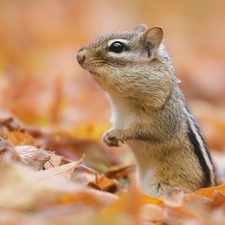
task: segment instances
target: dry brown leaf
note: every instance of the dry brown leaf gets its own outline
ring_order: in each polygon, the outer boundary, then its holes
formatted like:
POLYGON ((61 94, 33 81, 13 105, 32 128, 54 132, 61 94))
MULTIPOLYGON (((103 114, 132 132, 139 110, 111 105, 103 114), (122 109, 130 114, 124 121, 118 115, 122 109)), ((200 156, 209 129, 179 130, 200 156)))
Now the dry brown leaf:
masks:
POLYGON ((53 155, 52 155, 50 160, 45 163, 44 167, 45 169, 49 169, 55 167, 60 166, 62 162, 62 156, 60 156, 55 154, 53 155))
POLYGON ((55 204, 70 202, 79 202, 83 199, 79 196, 90 196, 89 200, 82 203, 83 204, 91 204, 96 207, 98 206, 101 207, 111 203, 118 198, 115 196, 108 193, 98 192, 98 191, 86 189, 82 186, 74 183, 67 180, 72 170, 81 163, 83 159, 76 162, 61 166, 57 169, 55 168, 43 171, 35 171, 21 164, 15 163, 9 164, 2 159, 1 162, 0 171, 2 179, 0 181, 1 188, 0 197, 0 208, 4 209, 27 210, 31 210, 40 209, 47 206, 55 204))
POLYGON ((108 178, 103 175, 97 175, 96 173, 95 181, 92 181, 88 183, 88 186, 92 187, 98 190, 106 191, 114 193, 115 192, 118 190, 118 184, 119 186, 118 182, 112 180, 108 178))
POLYGON ((101 166, 106 167, 111 166, 117 163, 112 154, 103 147, 99 142, 87 139, 85 140, 76 139, 71 137, 68 137, 68 134, 64 133, 65 134, 62 133, 58 135, 61 137, 60 142, 58 142, 53 139, 49 141, 52 142, 52 149, 57 149, 56 154, 62 155, 68 158, 75 160, 79 157, 80 157, 84 154, 86 155, 85 162, 92 168, 99 171, 103 171, 101 166))
POLYGON ((10 141, 8 140, 3 140, 1 137, 0 144, 0 157, 3 158, 12 160, 19 161, 20 158, 14 147, 10 141))
POLYGON ((7 139, 11 141, 15 146, 24 145, 34 145, 34 140, 32 136, 27 133, 15 131, 12 131, 6 134, 5 139, 7 139))
POLYGON ((14 152, 16 154, 15 148, 14 147, 10 141, 8 140, 4 140, 4 139, 0 137, 0 155, 2 155, 8 152, 14 152))
POLYGON ((111 167, 108 171, 104 173, 105 176, 109 178, 119 179, 122 178, 127 178, 129 173, 133 172, 135 168, 135 166, 133 165, 127 165, 129 166, 125 165, 126 166, 122 165, 123 166, 115 166, 111 167))
POLYGON ((61 155, 69 159, 74 161, 81 157, 84 153, 86 155, 85 162, 88 166, 98 171, 105 172, 110 166, 118 164, 119 160, 109 151, 100 143, 96 141, 87 139, 79 139, 76 137, 72 137, 69 133, 65 131, 61 131, 57 129, 49 130, 45 130, 41 131, 41 130, 30 129, 29 131, 35 139, 35 143, 37 143, 41 146, 46 146, 43 148, 51 150, 56 152, 56 154, 61 155))
POLYGON ((60 166, 48 169, 48 170, 41 171, 40 174, 44 174, 46 176, 52 177, 52 176, 56 177, 60 177, 66 179, 66 180, 70 180, 73 172, 75 168, 82 164, 83 161, 85 157, 85 155, 83 155, 81 159, 75 162, 73 162, 60 166))
POLYGON ((37 170, 41 170, 46 162, 50 160, 54 153, 52 152, 41 149, 38 149, 32 146, 16 146, 15 149, 17 153, 18 153, 20 157, 20 161, 21 161, 25 164, 37 170))
POLYGON ((43 207, 44 204, 48 204, 55 201, 58 197, 55 195, 57 194, 55 186, 59 186, 64 184, 51 177, 43 175, 40 175, 40 172, 35 171, 21 164, 16 163, 16 162, 9 164, 2 159, 0 170, 2 178, 1 183, 0 203, 0 207, 4 209, 13 209, 22 210, 26 209, 29 210, 38 207, 43 207))
POLYGON ((15 131, 19 132, 23 131, 23 130, 20 125, 19 121, 15 118, 16 117, 11 115, 13 114, 7 111, 5 111, 1 109, 0 112, 1 117, 0 122, 0 135, 3 137, 7 135, 9 131, 15 131))

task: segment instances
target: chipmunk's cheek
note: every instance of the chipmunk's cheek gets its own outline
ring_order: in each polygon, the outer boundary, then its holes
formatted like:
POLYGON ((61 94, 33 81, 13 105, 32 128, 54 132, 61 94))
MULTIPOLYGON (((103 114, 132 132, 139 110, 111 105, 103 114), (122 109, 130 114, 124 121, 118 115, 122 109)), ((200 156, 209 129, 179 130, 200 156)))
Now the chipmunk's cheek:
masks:
POLYGON ((98 65, 94 63, 94 64, 90 62, 93 62, 91 58, 89 62, 87 62, 87 69, 92 76, 95 77, 101 77, 102 75, 101 66, 98 65))

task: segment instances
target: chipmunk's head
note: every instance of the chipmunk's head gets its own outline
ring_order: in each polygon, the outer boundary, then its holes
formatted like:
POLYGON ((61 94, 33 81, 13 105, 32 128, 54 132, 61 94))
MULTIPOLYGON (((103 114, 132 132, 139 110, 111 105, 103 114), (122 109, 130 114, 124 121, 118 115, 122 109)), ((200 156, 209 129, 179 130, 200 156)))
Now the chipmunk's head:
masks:
MULTIPOLYGON (((151 92, 153 98, 158 98, 161 93, 169 92, 165 88, 166 84, 170 90, 171 80, 171 73, 168 72, 170 62, 169 57, 162 44, 163 36, 163 30, 159 27, 154 27, 149 29, 144 25, 143 24, 136 26, 133 30, 125 31, 118 31, 105 34, 97 38, 92 42, 79 50, 76 56, 80 65, 91 73, 94 80, 105 90, 109 92, 113 90, 123 96, 135 99, 135 97, 140 100, 138 96, 151 92)), ((163 97, 164 100, 166 98, 165 93, 163 97)))

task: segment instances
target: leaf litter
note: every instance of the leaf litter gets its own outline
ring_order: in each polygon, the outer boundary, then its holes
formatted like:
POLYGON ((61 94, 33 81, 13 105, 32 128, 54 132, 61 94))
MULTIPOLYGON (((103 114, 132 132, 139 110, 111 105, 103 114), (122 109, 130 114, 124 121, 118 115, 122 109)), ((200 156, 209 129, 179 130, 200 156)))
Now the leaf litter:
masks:
MULTIPOLYGON (((93 29, 95 22, 81 26, 77 17, 83 18, 82 13, 76 2, 71 1, 62 7, 61 1, 55 1, 51 4, 45 4, 43 12, 48 12, 41 17, 37 16, 42 5, 41 1, 27 2, 20 1, 21 7, 15 7, 14 2, 1 1, 0 16, 3 24, 0 28, 2 33, 1 40, 3 50, 0 54, 1 78, 0 86, 1 92, 0 129, 0 170, 1 174, 0 185, 0 224, 36 225, 45 224, 79 224, 83 225, 102 224, 122 225, 143 224, 174 225, 178 224, 191 225, 225 225, 225 186, 218 183, 217 187, 202 189, 194 193, 188 190, 176 188, 166 195, 159 198, 143 195, 135 185, 134 176, 135 167, 131 162, 130 153, 117 148, 110 150, 100 143, 100 138, 103 132, 109 128, 108 119, 109 113, 107 100, 102 95, 89 99, 99 91, 87 79, 83 81, 83 73, 77 71, 74 79, 74 71, 67 68, 73 68, 74 59, 68 61, 68 55, 74 55, 74 47, 80 48, 81 41, 74 26, 83 30, 82 39, 89 39, 87 30, 93 29), (3 107, 9 109, 25 122, 31 124, 44 125, 49 127, 34 127, 21 124, 14 114, 7 112, 3 107), (89 113, 90 119, 84 123, 85 113, 89 113), (49 16, 56 15, 57 19, 48 20, 49 16), (17 32, 19 25, 28 29, 20 29, 21 33, 17 32), (59 66, 55 75, 55 65, 59 66), (12 19, 12 15, 16 15, 16 20, 12 19), (77 78, 82 74, 82 79, 77 78), (34 102, 39 107, 34 107, 34 102)), ((223 85, 224 75, 224 69, 220 71, 211 66, 209 59, 205 59, 205 55, 212 55, 216 48, 212 41, 212 53, 202 45, 198 47, 193 58, 188 52, 182 56, 179 50, 174 58, 176 64, 177 72, 184 82, 182 87, 187 95, 191 107, 204 132, 216 165, 220 180, 225 181, 224 158, 225 144, 224 89, 223 85), (188 61, 189 69, 181 63, 188 61)), ((208 41, 203 33, 204 39, 208 48, 208 41)), ((88 12, 88 5, 82 3, 85 8, 88 12)), ((167 4, 163 7, 168 7, 171 11, 171 6, 167 4)), ((225 15, 221 10, 217 15, 225 15)), ((219 60, 225 58, 218 55, 219 60)), ((196 39, 196 30, 193 37, 196 39)))
MULTIPOLYGON (((1 175, 0 184, 1 188, 0 197, 0 224, 65 224, 69 223, 90 224, 141 224, 145 225, 150 224, 182 224, 186 225, 193 224, 209 224, 222 225, 225 221, 225 185, 201 189, 194 193, 185 189, 176 188, 166 195, 159 198, 154 198, 142 194, 135 184, 134 177, 135 167, 132 165, 122 165, 119 160, 109 154, 101 154, 106 150, 100 150, 101 157, 108 157, 102 161, 106 163, 104 171, 98 166, 91 167, 90 158, 86 163, 86 158, 84 154, 78 158, 81 153, 77 154, 77 148, 81 148, 88 149, 88 145, 92 146, 94 151, 98 152, 102 147, 98 144, 95 145, 93 141, 77 140, 68 134, 62 133, 59 135, 54 130, 46 132, 39 130, 29 132, 29 129, 22 125, 17 124, 13 117, 1 120, 0 132, 5 135, 0 139, 0 171, 1 175), (62 155, 58 155, 58 152, 63 153, 64 148, 67 156, 71 153, 73 157, 69 158, 62 155), (22 145, 27 142, 27 138, 33 141, 28 145, 22 145), (40 143, 49 149, 47 150, 41 147, 40 143), (219 221, 217 218, 218 214, 220 217, 219 221), (63 142, 58 144, 59 140, 63 142)), ((91 147, 88 151, 81 151, 87 154, 91 151, 91 147)))

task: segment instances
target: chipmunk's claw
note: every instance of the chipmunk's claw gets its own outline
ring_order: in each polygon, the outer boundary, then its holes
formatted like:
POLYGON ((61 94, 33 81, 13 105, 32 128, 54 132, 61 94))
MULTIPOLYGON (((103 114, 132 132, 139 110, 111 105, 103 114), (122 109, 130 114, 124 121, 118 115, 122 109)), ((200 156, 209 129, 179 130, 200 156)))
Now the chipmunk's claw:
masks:
POLYGON ((103 138, 102 138, 104 143, 108 146, 111 147, 119 147, 118 141, 117 137, 113 134, 114 132, 113 133, 110 129, 109 131, 106 131, 103 136, 103 138))

